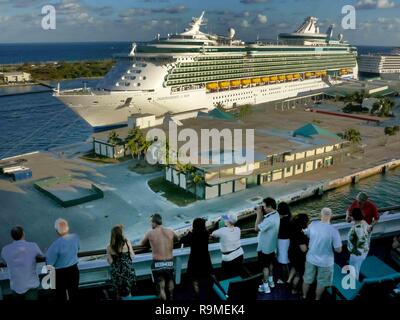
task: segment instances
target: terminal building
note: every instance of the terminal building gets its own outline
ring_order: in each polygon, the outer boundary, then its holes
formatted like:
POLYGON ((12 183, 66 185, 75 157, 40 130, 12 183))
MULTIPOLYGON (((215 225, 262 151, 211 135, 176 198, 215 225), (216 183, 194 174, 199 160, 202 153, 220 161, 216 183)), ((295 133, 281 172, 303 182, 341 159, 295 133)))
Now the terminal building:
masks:
POLYGON ((0 73, 0 79, 1 79, 6 83, 21 83, 30 82, 32 79, 30 74, 25 72, 7 72, 3 73, 0 73))
MULTIPOLYGON (((200 199, 210 199, 237 192, 256 186, 294 177, 335 165, 341 162, 346 154, 351 153, 351 146, 349 142, 343 140, 337 135, 314 124, 309 123, 291 132, 284 131, 256 129, 255 135, 254 162, 242 165, 226 164, 195 165, 189 172, 182 171, 179 166, 171 165, 166 167, 165 174, 165 179, 185 190, 192 192, 200 199)), ((226 156, 221 153, 221 157, 226 156)))

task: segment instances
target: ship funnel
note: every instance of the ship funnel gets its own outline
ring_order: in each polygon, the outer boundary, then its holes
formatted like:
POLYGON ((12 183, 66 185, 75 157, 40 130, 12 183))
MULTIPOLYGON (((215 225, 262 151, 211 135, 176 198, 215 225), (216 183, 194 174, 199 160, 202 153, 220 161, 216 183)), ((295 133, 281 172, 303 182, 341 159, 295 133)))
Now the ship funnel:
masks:
POLYGON ((231 41, 234 37, 236 33, 235 29, 231 28, 230 28, 228 32, 230 40, 231 38, 231 41))

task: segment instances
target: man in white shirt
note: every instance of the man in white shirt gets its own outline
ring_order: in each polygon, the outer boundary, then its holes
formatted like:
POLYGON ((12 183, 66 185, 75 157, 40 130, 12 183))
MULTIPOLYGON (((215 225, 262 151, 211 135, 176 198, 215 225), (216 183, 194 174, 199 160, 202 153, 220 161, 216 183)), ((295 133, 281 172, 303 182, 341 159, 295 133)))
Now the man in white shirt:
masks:
POLYGON ((332 285, 334 265, 334 252, 340 253, 342 250, 342 243, 339 232, 330 223, 332 216, 332 210, 328 208, 324 208, 321 212, 321 220, 312 222, 305 233, 310 239, 308 252, 306 257, 306 261, 303 286, 303 299, 306 299, 309 291, 310 285, 317 279, 317 284, 315 299, 319 301, 326 288, 332 285))
POLYGON ((261 206, 256 209, 257 216, 255 225, 255 229, 258 233, 258 245, 257 249, 259 262, 263 270, 263 283, 259 288, 259 292, 269 293, 271 292, 270 288, 274 288, 275 286, 273 278, 273 265, 275 258, 275 253, 277 248, 278 236, 280 224, 280 217, 277 211, 276 212, 277 205, 275 200, 271 198, 265 198, 261 206))
POLYGON ((225 226, 213 232, 211 236, 220 240, 220 245, 222 257, 222 261, 221 266, 223 273, 224 278, 230 278, 241 274, 242 269, 243 259, 244 252, 241 246, 241 232, 240 228, 236 227, 237 218, 235 214, 222 215, 225 226))
POLYGON ((16 226, 11 231, 11 236, 14 241, 3 248, 1 254, 2 259, 6 262, 10 280, 10 287, 17 299, 28 300, 36 300, 38 297, 38 293, 37 289, 40 284, 36 268, 36 258, 44 256, 36 243, 25 241, 25 234, 22 227, 16 226))

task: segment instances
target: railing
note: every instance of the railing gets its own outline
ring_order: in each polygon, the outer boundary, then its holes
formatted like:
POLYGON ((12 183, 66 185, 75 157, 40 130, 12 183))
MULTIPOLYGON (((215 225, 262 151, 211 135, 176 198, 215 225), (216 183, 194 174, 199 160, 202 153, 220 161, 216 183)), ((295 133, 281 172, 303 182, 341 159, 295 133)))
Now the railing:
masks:
MULTIPOLYGON (((83 252, 79 254, 80 260, 79 264, 80 274, 80 287, 98 286, 109 283, 111 278, 109 269, 109 265, 105 258, 106 250, 95 250, 97 251, 83 252)), ((394 213, 392 212, 400 209, 400 205, 395 207, 385 208, 379 209, 382 214, 380 221, 375 227, 372 236, 373 239, 392 236, 400 233, 400 212, 394 213)), ((152 254, 148 251, 148 247, 136 246, 134 248, 136 255, 134 259, 134 265, 137 277, 141 279, 150 277, 151 273, 152 254)), ((241 241, 245 253, 244 258, 247 263, 257 258, 257 239, 255 230, 252 228, 242 230, 242 236, 244 237, 241 241)), ((175 262, 176 276, 176 284, 180 283, 182 274, 186 269, 190 251, 189 247, 183 248, 176 248, 173 253, 175 262)), ((10 292, 9 285, 7 268, 3 265, 0 269, 0 301, 4 295, 10 292)), ((210 243, 209 250, 213 266, 216 268, 220 267, 221 262, 220 243, 210 243)), ((338 230, 344 243, 347 239, 347 234, 352 224, 345 222, 339 222, 333 224, 338 230)), ((38 273, 40 274, 44 263, 42 260, 37 266, 38 273)))

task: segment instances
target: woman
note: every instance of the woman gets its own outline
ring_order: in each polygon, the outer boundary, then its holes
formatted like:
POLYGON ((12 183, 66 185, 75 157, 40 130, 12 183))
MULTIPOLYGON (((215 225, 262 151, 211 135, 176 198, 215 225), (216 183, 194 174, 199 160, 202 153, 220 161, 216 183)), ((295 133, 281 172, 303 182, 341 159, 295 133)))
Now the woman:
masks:
POLYGON ((288 283, 292 285, 292 293, 297 294, 298 292, 300 281, 304 273, 306 257, 306 255, 308 248, 308 239, 302 230, 306 229, 309 223, 309 218, 307 214, 297 214, 293 219, 291 225, 290 243, 289 247, 288 254, 291 264, 291 269, 289 274, 288 283))
POLYGON ((222 260, 221 267, 223 274, 223 278, 230 278, 241 274, 242 270, 243 258, 244 252, 241 246, 241 232, 240 228, 236 227, 237 218, 234 214, 224 215, 223 214, 222 219, 226 226, 213 232, 211 236, 215 238, 220 240, 220 245, 222 256, 222 260))
POLYGON ((131 296, 130 295, 136 284, 136 279, 135 272, 132 261, 134 257, 134 252, 130 241, 125 238, 122 225, 117 225, 112 230, 110 243, 107 249, 107 259, 111 267, 111 274, 112 282, 117 292, 118 298, 131 296))
POLYGON ((280 217, 280 224, 278 236, 277 259, 280 266, 279 271, 280 269, 280 275, 277 283, 283 283, 282 279, 283 280, 287 280, 289 275, 289 262, 288 253, 290 242, 290 225, 292 216, 291 211, 289 205, 285 202, 280 202, 277 209, 280 217))
POLYGON ((348 235, 348 240, 347 244, 350 255, 349 265, 353 266, 355 269, 355 275, 357 280, 359 279, 359 275, 361 266, 367 255, 369 251, 370 239, 370 229, 368 223, 364 220, 364 216, 360 208, 354 208, 352 211, 353 226, 351 228, 348 235))
POLYGON ((211 276, 213 270, 210 256, 208 248, 210 234, 206 228, 206 221, 200 217, 193 220, 193 226, 191 231, 180 240, 185 245, 187 245, 191 247, 188 263, 187 272, 192 281, 193 288, 198 299, 200 295, 200 284, 208 280, 211 276))

